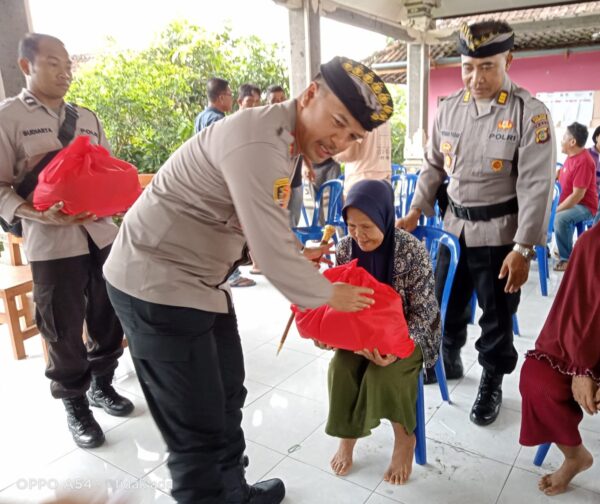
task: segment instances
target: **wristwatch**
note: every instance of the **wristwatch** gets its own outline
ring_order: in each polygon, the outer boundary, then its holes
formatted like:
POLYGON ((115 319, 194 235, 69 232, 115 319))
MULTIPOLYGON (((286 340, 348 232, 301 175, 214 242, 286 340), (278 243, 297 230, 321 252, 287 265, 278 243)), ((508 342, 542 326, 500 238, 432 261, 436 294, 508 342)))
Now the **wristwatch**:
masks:
POLYGON ((513 248, 512 250, 522 255, 525 259, 529 260, 533 259, 536 255, 536 254, 533 248, 526 247, 517 243, 516 243, 513 248))

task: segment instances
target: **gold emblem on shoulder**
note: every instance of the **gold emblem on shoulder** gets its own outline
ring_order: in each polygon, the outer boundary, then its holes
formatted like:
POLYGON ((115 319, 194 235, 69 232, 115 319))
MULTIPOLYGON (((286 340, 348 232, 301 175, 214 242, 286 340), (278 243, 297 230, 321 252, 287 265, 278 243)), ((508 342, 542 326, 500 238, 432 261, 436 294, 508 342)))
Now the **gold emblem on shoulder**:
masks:
POLYGON ((497 98, 497 102, 498 104, 503 105, 507 102, 508 97, 508 93, 505 91, 501 91, 498 96, 497 98))
POLYGON ((470 91, 466 90, 463 96, 463 102, 467 103, 470 99, 471 95, 470 91))

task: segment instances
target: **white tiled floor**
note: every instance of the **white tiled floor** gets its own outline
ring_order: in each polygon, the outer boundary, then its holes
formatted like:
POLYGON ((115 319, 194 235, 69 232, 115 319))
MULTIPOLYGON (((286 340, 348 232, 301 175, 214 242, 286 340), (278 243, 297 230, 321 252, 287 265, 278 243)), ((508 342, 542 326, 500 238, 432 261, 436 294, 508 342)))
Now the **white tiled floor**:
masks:
MULTIPOLYGON (((520 419, 520 401, 517 371, 504 379, 504 407, 497 422, 486 428, 477 427, 467 420, 481 371, 473 345, 479 329, 470 325, 468 345, 462 353, 467 372, 463 380, 450 382, 453 405, 443 404, 437 386, 426 387, 428 466, 416 466, 407 486, 395 487, 381 481, 391 454, 393 435, 389 424, 385 422, 370 437, 357 443, 354 469, 346 478, 335 477, 327 464, 338 443, 323 432, 327 413, 326 375, 330 353, 319 350, 292 331, 282 353, 276 358, 277 343, 289 315, 288 303, 261 277, 255 277, 259 286, 234 291, 246 362, 248 395, 243 422, 251 462, 247 475, 251 482, 267 477, 282 477, 287 487, 286 503, 335 504, 419 504, 423 502, 445 504, 600 503, 600 484, 596 467, 576 479, 567 495, 548 499, 537 490, 538 475, 556 468, 561 459, 555 448, 551 450, 542 470, 532 465, 535 448, 521 448, 518 442, 520 419)), ((74 491, 85 503, 172 503, 164 443, 151 420, 127 351, 117 372, 117 387, 137 404, 132 418, 115 418, 102 413, 95 414, 106 433, 106 444, 95 450, 76 449, 67 430, 62 404, 50 398, 38 337, 27 341, 28 360, 13 361, 5 325, 0 327, 0 461, 0 504, 36 503, 74 491)), ((524 290, 518 318, 523 335, 515 340, 521 365, 523 352, 532 347, 558 287, 560 277, 553 273, 549 284, 550 298, 540 297, 536 265, 524 290)), ((597 418, 585 417, 583 438, 595 456, 600 458, 600 423, 597 418)))

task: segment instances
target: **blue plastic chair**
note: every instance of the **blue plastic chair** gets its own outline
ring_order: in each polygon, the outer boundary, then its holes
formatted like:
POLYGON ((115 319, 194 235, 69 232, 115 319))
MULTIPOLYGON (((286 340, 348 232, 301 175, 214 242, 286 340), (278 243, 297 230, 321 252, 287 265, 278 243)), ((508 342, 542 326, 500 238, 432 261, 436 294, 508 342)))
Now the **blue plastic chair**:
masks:
POLYGON ((400 185, 401 181, 401 174, 393 174, 391 178, 391 182, 394 193, 394 200, 395 214, 396 218, 400 218, 402 215, 402 194, 400 185))
POLYGON ((415 451, 415 460, 418 465, 427 465, 426 439, 425 424, 426 426, 425 415, 424 391, 423 372, 420 372, 418 382, 418 390, 416 406, 417 418, 415 433, 416 440, 415 451))
POLYGON ((551 446, 551 443, 544 443, 546 444, 539 445, 534 458, 534 465, 538 466, 538 467, 542 465, 547 454, 551 446))
MULTIPOLYGON (((329 201, 327 209, 327 215, 325 221, 325 225, 333 225, 338 227, 344 224, 341 217, 343 185, 340 180, 334 179, 323 183, 317 193, 311 226, 299 227, 292 228, 294 232, 303 245, 309 240, 320 240, 323 233, 323 226, 319 225, 319 217, 326 192, 329 192, 329 201)), ((337 243, 337 237, 334 233, 333 238, 334 242, 337 243)))
MULTIPOLYGON (((427 249, 431 255, 434 272, 437 266, 437 254, 440 245, 444 245, 449 249, 450 255, 450 260, 447 277, 445 282, 440 305, 441 322, 443 335, 444 326, 451 290, 459 260, 460 254, 460 246, 457 238, 453 235, 440 229, 427 226, 419 226, 413 231, 413 235, 419 239, 424 241, 427 249)), ((444 367, 440 351, 440 356, 435 365, 435 371, 443 400, 451 403, 450 399, 444 367)))
POLYGON ((304 202, 305 189, 306 187, 303 181, 302 186, 302 198, 301 213, 302 217, 304 220, 305 226, 309 226, 310 225, 310 221, 309 221, 306 209, 304 202))
MULTIPOLYGON (((431 256, 434 270, 437 264, 437 250, 440 244, 447 246, 450 251, 450 265, 443 292, 440 313, 441 311, 442 333, 451 288, 459 258, 460 251, 458 240, 452 235, 439 229, 419 225, 413 232, 414 236, 423 241, 431 256)), ((417 420, 415 431, 416 442, 415 451, 415 460, 418 465, 427 465, 427 457, 426 446, 424 389, 423 372, 420 372, 418 382, 418 390, 416 406, 417 420)), ((450 403, 450 399, 443 364, 441 353, 435 365, 435 370, 443 400, 450 403)))
POLYGON ((418 174, 405 174, 406 182, 406 198, 404 208, 404 215, 406 215, 410 209, 413 197, 415 192, 418 179, 418 174))
MULTIPOLYGON (((542 296, 547 296, 548 292, 547 281, 549 277, 548 245, 545 246, 535 245, 536 259, 538 263, 539 276, 540 280, 540 287, 542 296)), ((551 209, 551 213, 548 225, 547 236, 547 244, 551 243, 553 232, 554 234, 554 222, 557 208, 561 192, 560 184, 556 183, 554 185, 554 194, 551 209)))
POLYGON ((406 173, 406 168, 402 165, 394 163, 392 163, 391 166, 391 175, 393 176, 395 175, 399 175, 403 173, 406 173))
POLYGON ((582 221, 576 224, 577 236, 578 237, 584 232, 589 229, 593 226, 594 218, 584 221, 582 221))
POLYGON ((391 181, 395 196, 395 204, 396 218, 404 217, 408 213, 415 191, 418 178, 418 174, 409 174, 401 173, 392 175, 391 181))

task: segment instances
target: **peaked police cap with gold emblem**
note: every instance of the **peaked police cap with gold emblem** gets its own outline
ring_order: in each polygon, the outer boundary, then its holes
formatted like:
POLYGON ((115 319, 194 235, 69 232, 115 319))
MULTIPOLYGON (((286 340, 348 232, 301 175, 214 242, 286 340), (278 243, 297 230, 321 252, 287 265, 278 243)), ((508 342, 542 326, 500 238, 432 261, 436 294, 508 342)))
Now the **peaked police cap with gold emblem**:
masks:
POLYGON ((321 75, 331 90, 345 106, 353 117, 360 123, 365 130, 370 131, 388 120, 393 112, 393 100, 383 81, 370 69, 363 64, 347 58, 336 56, 330 61, 320 66, 321 75))
MULTIPOLYGON (((478 37, 473 36, 473 28, 489 23, 484 21, 480 23, 475 23, 470 26, 465 23, 462 24, 459 32, 458 45, 457 49, 460 54, 477 58, 482 58, 492 56, 512 49, 514 45, 514 33, 512 29, 508 32, 499 33, 493 30, 478 37)), ((504 22, 503 24, 508 27, 504 22)))

